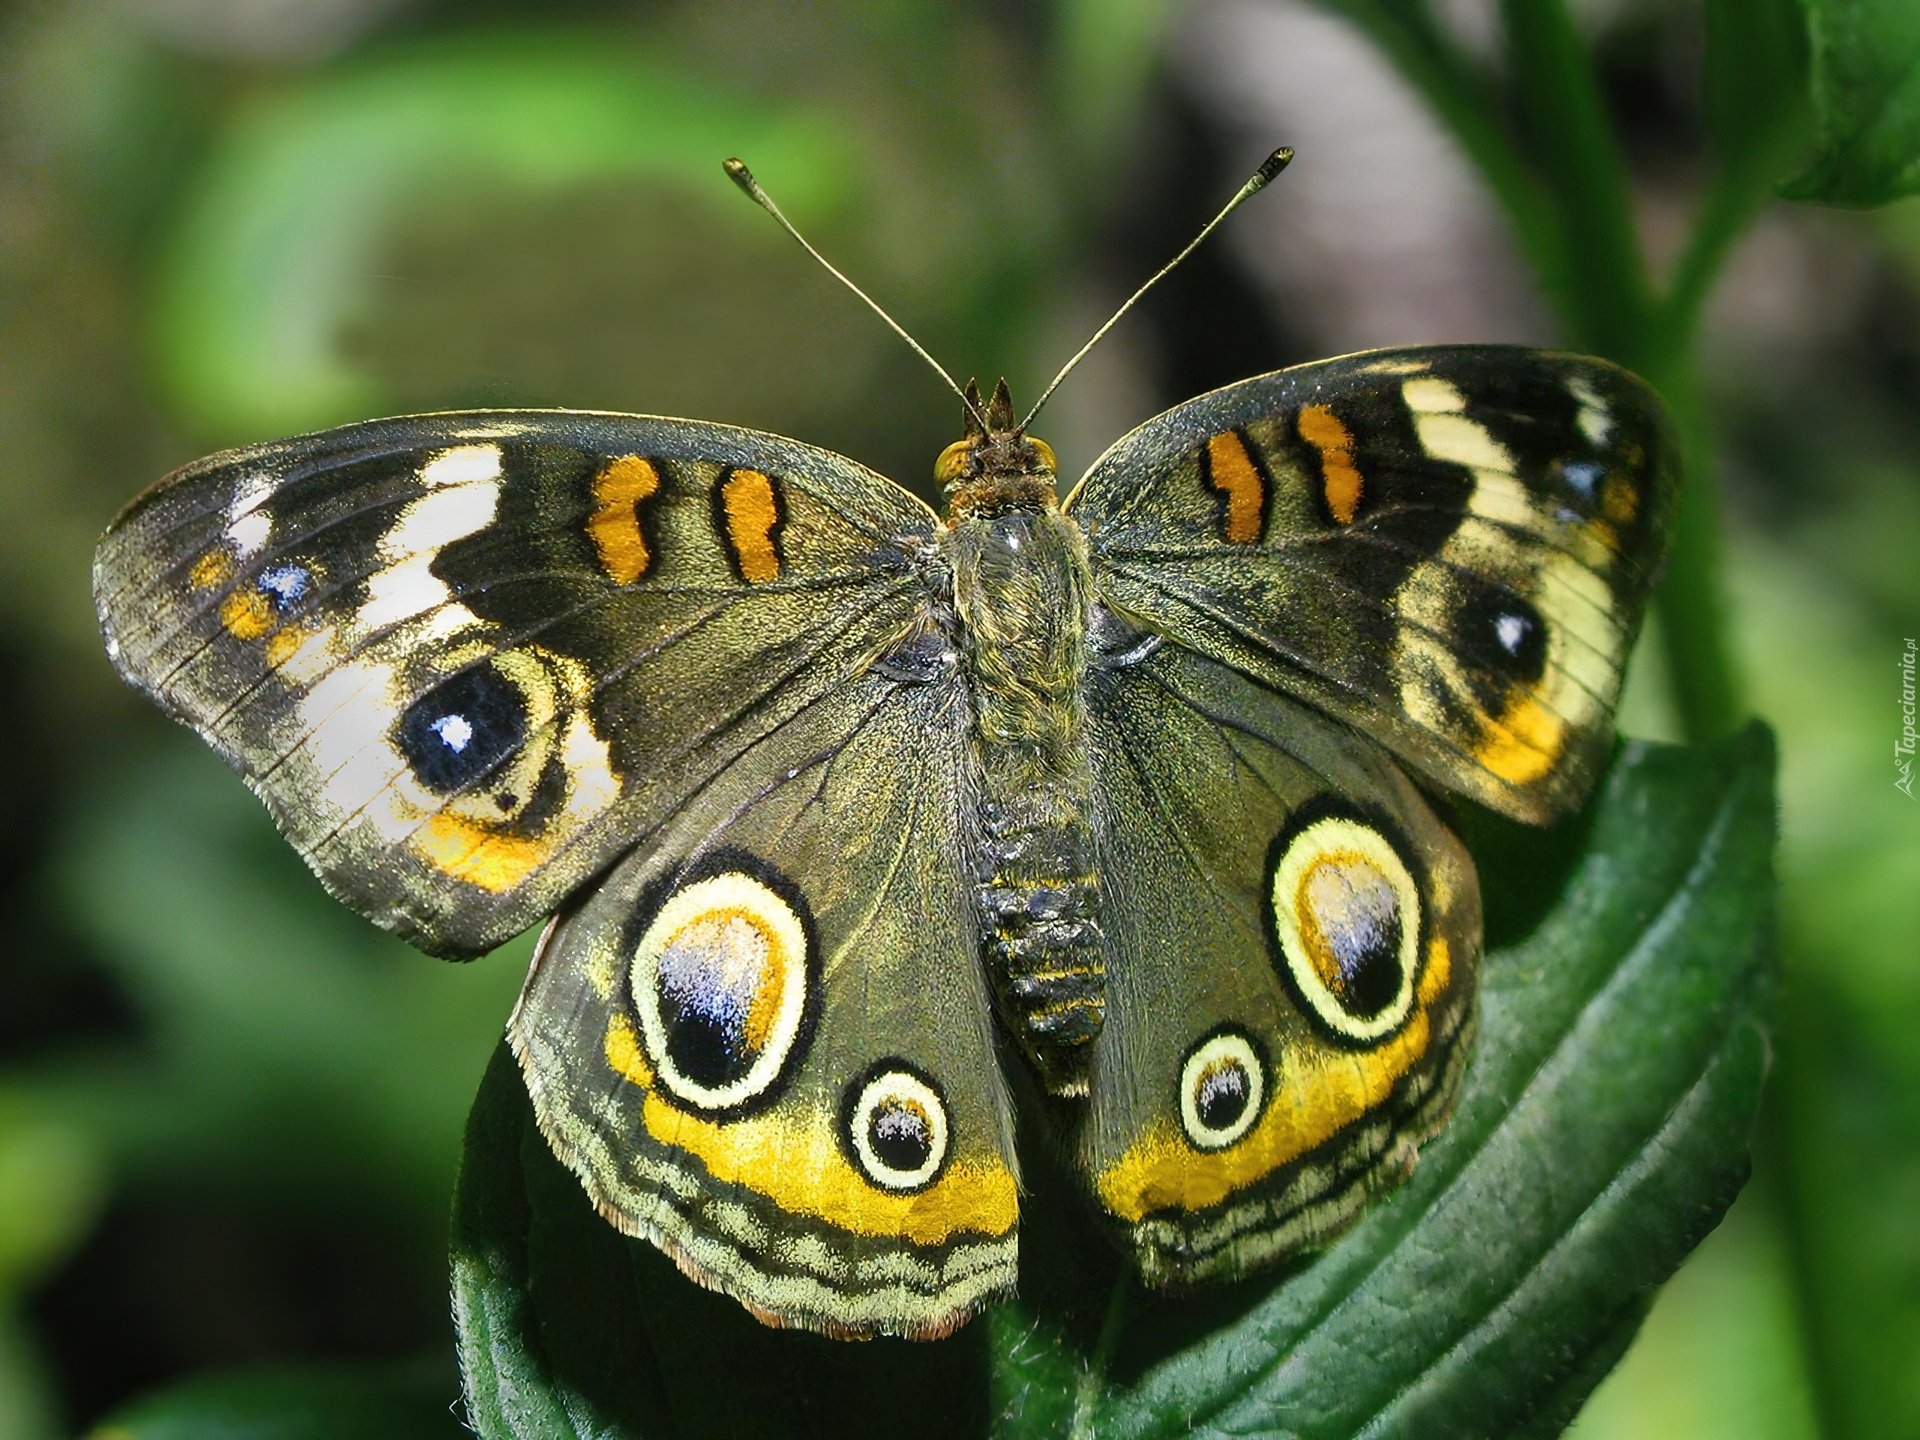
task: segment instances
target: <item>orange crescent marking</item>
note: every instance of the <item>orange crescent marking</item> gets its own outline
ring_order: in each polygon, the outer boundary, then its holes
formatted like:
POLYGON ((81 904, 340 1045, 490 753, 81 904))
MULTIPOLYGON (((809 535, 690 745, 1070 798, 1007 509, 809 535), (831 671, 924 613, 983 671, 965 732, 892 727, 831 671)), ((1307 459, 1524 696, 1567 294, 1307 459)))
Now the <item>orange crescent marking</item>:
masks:
POLYGON ((1266 499, 1265 482, 1238 432, 1230 431, 1212 437, 1207 444, 1209 480, 1213 487, 1225 495, 1225 536, 1230 543, 1253 544, 1260 538, 1266 499))
POLYGON ((1319 452, 1322 464, 1324 495, 1330 511, 1339 524, 1350 524, 1357 513, 1363 491, 1363 477, 1354 463, 1352 454, 1353 436, 1329 407, 1309 404, 1300 411, 1296 424, 1299 434, 1319 452))
POLYGON ((617 584, 632 584, 648 570, 652 558, 639 522, 638 505, 658 491, 659 476, 653 464, 640 456, 625 456, 613 459, 597 474, 591 489, 598 508, 586 523, 588 532, 595 545, 603 570, 617 584))
POLYGON ((773 534, 781 519, 773 483, 764 473, 746 469, 734 471, 722 485, 721 498, 727 537, 742 576, 749 582, 759 583, 779 578, 781 562, 773 534))

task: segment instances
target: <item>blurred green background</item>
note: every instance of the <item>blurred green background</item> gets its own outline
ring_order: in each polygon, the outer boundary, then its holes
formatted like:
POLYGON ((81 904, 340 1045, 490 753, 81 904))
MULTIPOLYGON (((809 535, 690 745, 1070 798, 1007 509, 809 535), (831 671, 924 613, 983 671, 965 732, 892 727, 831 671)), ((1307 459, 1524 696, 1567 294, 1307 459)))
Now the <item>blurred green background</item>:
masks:
MULTIPOLYGON (((119 686, 102 655, 88 597, 91 544, 115 509, 167 469, 214 448, 383 413, 495 403, 615 408, 754 424, 839 449, 922 490, 959 417, 938 381, 726 184, 719 159, 741 153, 794 218, 958 375, 1006 376, 1028 399, 1119 299, 1182 242, 1276 142, 1299 148, 1294 168, 1153 296, 1060 393, 1039 428, 1074 474, 1123 431, 1167 404, 1249 373, 1364 346, 1451 340, 1599 343, 1608 298, 1560 275, 1542 283, 1524 209, 1352 20, 1396 8, 1267 0, 819 0, 811 5, 672 0, 15 0, 0 6, 0 1360, 0 1438, 74 1435, 129 1397, 208 1369, 295 1360, 451 1363, 443 1238, 462 1118, 523 974, 526 941, 469 966, 443 966, 386 939, 327 900, 240 785, 194 740, 119 686)), ((1775 1073, 1749 1192, 1658 1300, 1639 1340, 1575 1428, 1598 1437, 1920 1436, 1920 805, 1893 787, 1902 644, 1920 633, 1920 201, 1855 213, 1755 200, 1733 218, 1686 372, 1720 500, 1732 673, 1782 737, 1781 1000, 1775 1073)), ((1617 208, 1657 282, 1687 259, 1688 224, 1729 163, 1703 72, 1715 8, 1667 0, 1587 0, 1572 11, 1625 182, 1617 208)), ((1451 0, 1433 9, 1452 54, 1492 75, 1510 63, 1495 5, 1451 0)), ((1686 729, 1659 646, 1637 660, 1622 726, 1669 739, 1686 729)), ((1553 151, 1551 106, 1506 117, 1524 147, 1553 151)))

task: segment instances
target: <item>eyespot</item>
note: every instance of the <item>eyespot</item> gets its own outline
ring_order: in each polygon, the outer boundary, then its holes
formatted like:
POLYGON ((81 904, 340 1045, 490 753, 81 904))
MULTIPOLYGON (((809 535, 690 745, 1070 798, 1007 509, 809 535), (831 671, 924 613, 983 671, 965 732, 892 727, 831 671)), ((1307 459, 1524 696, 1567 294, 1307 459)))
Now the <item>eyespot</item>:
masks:
POLYGON ((736 870, 691 883, 670 896, 647 926, 634 950, 629 986, 648 1057, 669 1095, 702 1111, 730 1110, 768 1097, 796 1051, 807 1009, 810 963, 808 931, 792 904, 762 880, 736 870))
POLYGON ((423 694, 404 710, 394 733, 398 749, 420 783, 430 791, 443 795, 462 790, 490 772, 500 761, 523 744, 529 732, 527 698, 520 687, 491 664, 481 663, 461 672, 423 694))
POLYGON ((1179 1082, 1180 1116, 1188 1138, 1201 1150, 1221 1150, 1244 1138, 1259 1117, 1267 1089, 1265 1065, 1249 1037, 1236 1029, 1223 1028, 1198 1042, 1183 1060, 1179 1082))
POLYGON ((1355 1042, 1375 1042, 1397 1029, 1411 1012, 1421 924, 1420 894, 1406 862, 1381 832, 1356 819, 1333 815, 1307 824, 1286 841, 1272 872, 1272 920, 1286 978, 1313 1015, 1338 1037, 1355 1042))
POLYGON ((1500 587, 1477 588, 1463 601, 1456 616, 1461 647, 1481 670, 1506 680, 1533 683, 1540 679, 1545 670, 1548 637, 1546 620, 1535 606, 1500 587))
POLYGON ((901 1060, 880 1061, 849 1087, 843 1111, 843 1137, 860 1170, 871 1183, 884 1190, 901 1194, 925 1189, 938 1176, 948 1154, 949 1124, 946 1102, 931 1079, 901 1060))

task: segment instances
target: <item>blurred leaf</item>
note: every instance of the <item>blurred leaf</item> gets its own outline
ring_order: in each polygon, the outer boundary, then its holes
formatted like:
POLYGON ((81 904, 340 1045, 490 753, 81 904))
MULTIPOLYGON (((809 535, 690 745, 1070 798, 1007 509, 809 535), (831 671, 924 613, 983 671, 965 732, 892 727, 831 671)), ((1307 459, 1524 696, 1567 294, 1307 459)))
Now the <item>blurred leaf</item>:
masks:
POLYGON ((1807 102, 1808 66, 1806 22, 1797 0, 1707 0, 1705 74, 1707 116, 1723 166, 1745 168, 1753 156, 1778 165, 1783 126, 1797 133, 1807 102))
POLYGON ((616 177, 663 177, 700 186, 731 224, 765 226, 725 181, 719 161, 738 152, 780 177, 783 202, 801 217, 829 205, 855 173, 856 161, 816 123, 644 60, 637 47, 611 40, 527 34, 498 36, 393 56, 327 74, 242 114, 185 206, 163 266, 157 316, 158 361, 181 407, 212 435, 229 436, 295 431, 358 417, 383 408, 378 385, 339 352, 338 329, 361 305, 384 228, 397 207, 480 193, 505 206, 518 194, 616 177))
POLYGON ((1601 1385, 1570 1431, 1567 1440, 1819 1440, 1821 1430, 1814 1410, 1806 1355, 1802 1351, 1791 1258, 1777 1219, 1777 1197, 1768 1194, 1764 1178, 1757 1178, 1731 1209, 1724 1223, 1696 1250, 1661 1292, 1625 1361, 1601 1385))
POLYGON ((57 1262, 87 1233, 103 1204, 106 1182, 104 1160, 91 1136, 71 1124, 34 1113, 31 1103, 0 1093, 0 1307, 57 1262))
POLYGON ((214 757, 183 736, 145 766, 122 768, 63 844, 56 866, 71 913, 134 999, 147 1037, 142 1052, 92 1053, 44 1063, 23 1079, 38 1104, 88 1130, 131 1175, 165 1175, 205 1184, 211 1171, 294 1194, 347 1194, 405 1205, 428 1233, 437 1230, 455 1164, 461 1113, 524 972, 525 941, 465 967, 434 961, 374 929, 330 899, 276 834, 264 810, 214 757))
POLYGON ((1166 30, 1179 9, 1178 0, 1062 0, 1055 8, 1060 104, 1079 162, 1068 169, 1068 179, 1092 186, 1112 182, 1129 149, 1130 130, 1142 107, 1142 99, 1164 52, 1166 30))
POLYGON ((1821 504, 1822 522, 1851 516, 1854 527, 1811 549, 1829 564, 1738 531, 1733 571, 1741 633, 1758 702, 1781 728, 1781 920, 1788 992, 1780 1029, 1780 1135, 1787 1162, 1780 1187, 1795 1246, 1823 1422, 1836 1440, 1920 1440, 1920 1132, 1920 965, 1915 965, 1915 897, 1920 894, 1920 805, 1894 788, 1901 673, 1909 607, 1894 604, 1878 615, 1875 552, 1888 551, 1911 556, 1920 545, 1920 513, 1893 501, 1912 476, 1885 474, 1846 505, 1821 504))
POLYGON ((940 1345, 844 1344, 760 1328, 734 1303, 691 1286, 656 1251, 605 1226, 537 1133, 513 1059, 499 1049, 471 1116, 454 1222, 455 1311, 473 1423, 485 1437, 796 1435, 979 1432, 989 1400, 998 1436, 1248 1434, 1556 1434, 1627 1343, 1647 1295, 1715 1222, 1745 1177, 1747 1140, 1767 1051, 1762 1025, 1773 825, 1771 741, 1758 727, 1713 753, 1629 745, 1604 788, 1571 881, 1535 933, 1484 962, 1481 1037, 1458 1114, 1405 1189, 1320 1260, 1278 1284, 1234 1286, 1191 1301, 1139 1303, 1099 1341, 1027 1276, 1045 1242, 1027 1227, 1022 1299, 940 1345))
POLYGON ((41 1366, 37 1348, 18 1319, 24 1291, 83 1241, 103 1206, 106 1184, 105 1165, 97 1147, 84 1131, 39 1112, 30 1098, 9 1090, 0 1092, 0 1435, 10 1440, 53 1440, 57 1432, 52 1387, 41 1366))
POLYGON ((400 1370, 305 1367, 264 1369, 191 1381, 123 1408, 89 1432, 88 1440, 460 1440, 467 1432, 455 1416, 456 1395, 449 1378, 434 1367, 410 1367, 400 1370))
POLYGON ((1816 151, 1803 170, 1781 188, 1788 198, 1840 205, 1876 205, 1920 191, 1920 7, 1907 0, 1804 0, 1810 41, 1812 97, 1817 127, 1816 151))

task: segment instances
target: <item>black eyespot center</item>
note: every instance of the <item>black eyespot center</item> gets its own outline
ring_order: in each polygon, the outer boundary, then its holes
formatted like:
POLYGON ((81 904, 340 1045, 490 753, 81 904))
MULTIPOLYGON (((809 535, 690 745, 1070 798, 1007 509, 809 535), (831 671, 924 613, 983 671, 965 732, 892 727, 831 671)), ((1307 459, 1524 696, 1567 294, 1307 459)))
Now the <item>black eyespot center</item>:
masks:
POLYGON ((1329 925, 1321 932, 1336 969, 1328 984, 1348 1012, 1369 1021, 1393 1003, 1401 987, 1402 920, 1397 896, 1385 876, 1375 876, 1370 883, 1355 884, 1347 879, 1348 898, 1338 925, 1329 925))
POLYGON ((1178 1104, 1182 1124, 1189 1141, 1200 1151, 1218 1151, 1239 1143, 1251 1132, 1259 1117, 1268 1087, 1265 1052, 1248 1030, 1234 1022, 1220 1024, 1194 1043, 1185 1053, 1180 1066, 1178 1104))
POLYGON ((897 1056, 874 1063, 850 1082, 843 1093, 840 1138, 845 1156, 864 1180, 883 1192, 895 1194, 919 1193, 937 1182, 951 1154, 953 1118, 942 1090, 931 1075, 897 1056))
POLYGON ((1202 1121, 1209 1129, 1223 1130, 1234 1124, 1245 1112, 1252 1095, 1252 1081, 1243 1066, 1233 1059, 1207 1068, 1198 1081, 1195 1108, 1202 1121))
POLYGON ((528 732, 526 702, 519 688, 489 664, 472 667, 432 688, 406 708, 395 729, 396 744, 421 785, 438 794, 454 793, 480 779, 525 742, 528 732))
POLYGON ((1461 602, 1458 617, 1461 645, 1482 671, 1503 681, 1535 682, 1545 673, 1549 628, 1536 606, 1501 587, 1474 588, 1461 602))
POLYGON ((889 1097, 874 1108, 868 1127, 868 1142, 874 1153, 888 1166, 903 1173, 912 1173, 922 1168, 931 1156, 934 1138, 931 1120, 920 1106, 900 1097, 889 1097))

